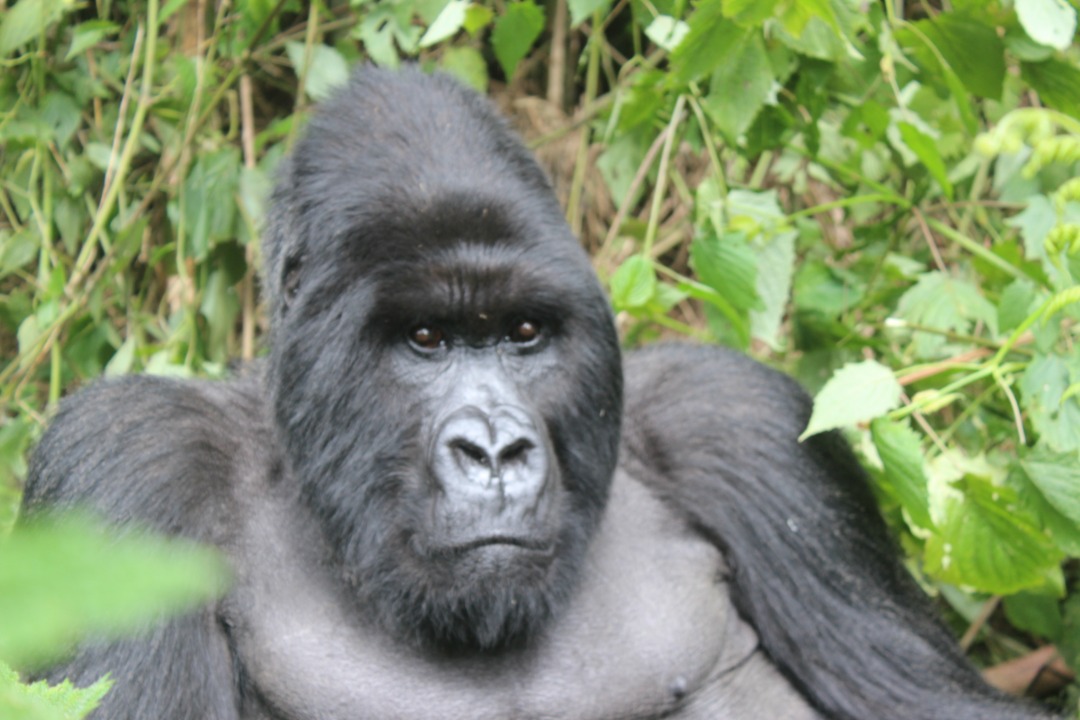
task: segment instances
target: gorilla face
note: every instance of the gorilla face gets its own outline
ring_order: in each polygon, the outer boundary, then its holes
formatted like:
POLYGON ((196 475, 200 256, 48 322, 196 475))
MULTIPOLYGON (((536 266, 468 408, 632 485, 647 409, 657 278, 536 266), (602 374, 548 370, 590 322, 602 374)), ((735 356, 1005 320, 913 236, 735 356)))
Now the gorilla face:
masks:
POLYGON ((441 123, 413 117, 393 119, 378 113, 379 73, 367 73, 313 121, 277 188, 267 250, 274 321, 270 369, 276 419, 292 475, 321 521, 362 610, 400 637, 455 648, 489 648, 521 641, 537 630, 569 594, 606 498, 616 458, 621 410, 621 364, 610 312, 585 256, 566 228, 553 195, 538 168, 484 102, 445 79, 414 75, 423 92, 455 97, 441 123), (403 158, 434 157, 432 164, 402 174, 403 158), (447 143, 461 146, 459 153, 446 153, 447 143))

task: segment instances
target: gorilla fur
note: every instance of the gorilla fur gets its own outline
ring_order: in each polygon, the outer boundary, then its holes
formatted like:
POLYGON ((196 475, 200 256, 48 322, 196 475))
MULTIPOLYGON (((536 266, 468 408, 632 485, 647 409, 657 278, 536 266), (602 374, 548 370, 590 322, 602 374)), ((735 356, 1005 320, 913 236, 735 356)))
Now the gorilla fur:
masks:
POLYGON ((271 318, 269 356, 226 383, 144 377, 102 381, 66 400, 34 456, 24 498, 24 516, 88 506, 118 525, 135 524, 217 545, 232 564, 236 582, 223 600, 121 642, 84 644, 48 675, 86 683, 110 671, 117 682, 94 717, 228 720, 332 718, 784 718, 997 720, 1046 717, 1039 709, 989 689, 966 660, 900 563, 853 453, 835 433, 798 442, 811 402, 792 380, 742 356, 720 348, 664 345, 621 356, 608 303, 540 168, 486 101, 447 77, 366 68, 319 110, 279 174, 264 245, 264 286, 271 318))

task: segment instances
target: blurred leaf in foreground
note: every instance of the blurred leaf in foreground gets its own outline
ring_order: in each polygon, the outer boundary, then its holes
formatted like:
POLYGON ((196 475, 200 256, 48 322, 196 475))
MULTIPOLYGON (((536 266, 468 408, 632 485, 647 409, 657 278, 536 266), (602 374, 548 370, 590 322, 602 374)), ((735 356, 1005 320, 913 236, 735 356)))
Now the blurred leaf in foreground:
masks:
POLYGON ((0 716, 6 720, 79 720, 95 709, 112 685, 111 680, 103 679, 85 688, 76 688, 67 680, 53 686, 43 681, 27 684, 20 683, 17 673, 0 662, 0 716))
POLYGON ((164 614, 177 612, 217 596, 225 587, 227 575, 224 564, 214 550, 134 532, 119 534, 105 532, 87 519, 74 517, 61 520, 43 519, 18 526, 9 537, 0 542, 0 659, 17 667, 34 667, 55 658, 87 633, 109 636, 132 630, 164 614))

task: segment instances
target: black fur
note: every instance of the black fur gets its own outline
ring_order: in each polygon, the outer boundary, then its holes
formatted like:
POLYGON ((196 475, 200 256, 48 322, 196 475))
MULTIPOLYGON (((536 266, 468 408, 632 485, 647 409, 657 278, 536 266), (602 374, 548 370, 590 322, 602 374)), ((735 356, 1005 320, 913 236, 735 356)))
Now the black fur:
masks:
MULTIPOLYGON (((446 78, 366 69, 318 113, 281 173, 264 246, 264 280, 272 321, 269 359, 227 384, 143 378, 102 382, 66 401, 32 460, 24 514, 88 505, 117 524, 137 523, 220 546, 237 571, 237 587, 221 602, 122 643, 86 645, 49 675, 87 681, 111 671, 118 681, 96 718, 287 718, 364 716, 364 695, 393 697, 402 675, 415 687, 399 716, 438 717, 463 700, 476 717, 621 716, 620 694, 635 696, 640 717, 754 717, 732 709, 730 675, 719 674, 694 688, 680 675, 659 693, 641 687, 594 688, 611 709, 562 708, 567 682, 559 673, 579 656, 557 651, 606 617, 576 619, 587 574, 631 575, 626 568, 589 566, 587 559, 604 517, 617 467, 668 507, 650 506, 642 527, 678 521, 655 540, 679 554, 704 539, 724 552, 731 582, 709 587, 710 596, 728 592, 785 681, 758 678, 753 691, 767 698, 795 689, 810 710, 832 718, 974 719, 1036 718, 1040 711, 990 690, 969 666, 899 563, 857 462, 835 434, 798 442, 810 401, 792 381, 746 358, 714 348, 667 346, 634 353, 626 361, 625 428, 623 418, 623 366, 607 302, 540 169, 486 101, 446 78), (274 624, 297 617, 325 643, 358 635, 366 641, 333 652, 273 637, 274 624), (458 406, 478 413, 491 438, 471 435, 446 418, 458 406), (471 698, 476 663, 506 696, 471 698), (468 479, 503 458, 526 469, 491 470, 499 494, 468 479), (446 332, 446 345, 424 347, 408 338, 416 327, 446 332), (514 340, 514 327, 525 320, 541 330, 536 341, 514 340), (513 534, 488 548, 469 549, 475 515, 478 539, 513 534), (519 526, 507 526, 515 492, 524 493, 519 526), (354 682, 322 682, 346 661, 354 682), (505 406, 519 418, 502 427, 495 411, 505 406), (522 437, 508 446, 495 438, 508 427, 522 437)), ((641 666, 632 653, 609 663, 630 678, 641 666)), ((722 570, 702 563, 703 577, 722 570)))

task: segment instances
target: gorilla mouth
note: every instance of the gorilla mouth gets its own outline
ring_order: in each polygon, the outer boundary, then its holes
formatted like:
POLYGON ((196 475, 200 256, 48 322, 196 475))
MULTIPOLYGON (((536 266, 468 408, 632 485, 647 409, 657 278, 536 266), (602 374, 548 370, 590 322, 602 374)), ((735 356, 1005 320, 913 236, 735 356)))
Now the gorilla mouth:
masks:
POLYGON ((485 547, 500 546, 513 547, 533 553, 546 554, 552 553, 555 545, 550 541, 511 535, 493 535, 479 538, 460 544, 452 545, 444 548, 443 552, 450 554, 464 554, 485 547))

